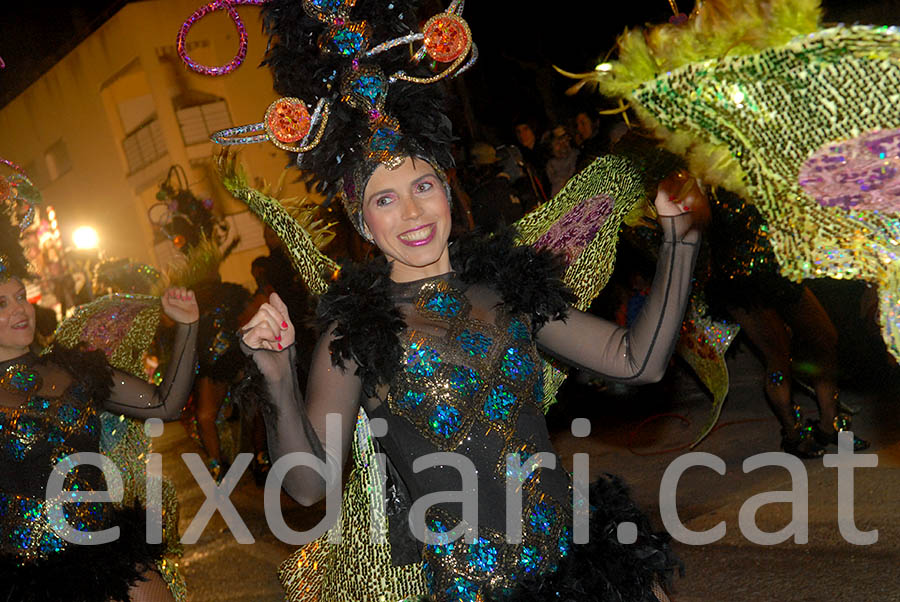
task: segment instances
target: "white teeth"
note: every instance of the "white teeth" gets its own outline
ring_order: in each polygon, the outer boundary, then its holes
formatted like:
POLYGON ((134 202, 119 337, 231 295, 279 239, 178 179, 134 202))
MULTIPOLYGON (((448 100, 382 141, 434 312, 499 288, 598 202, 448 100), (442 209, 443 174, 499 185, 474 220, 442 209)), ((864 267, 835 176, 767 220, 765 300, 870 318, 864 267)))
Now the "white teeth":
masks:
POLYGON ((405 233, 399 236, 403 240, 412 242, 426 239, 431 235, 432 227, 424 227, 426 228, 421 228, 412 232, 405 233))

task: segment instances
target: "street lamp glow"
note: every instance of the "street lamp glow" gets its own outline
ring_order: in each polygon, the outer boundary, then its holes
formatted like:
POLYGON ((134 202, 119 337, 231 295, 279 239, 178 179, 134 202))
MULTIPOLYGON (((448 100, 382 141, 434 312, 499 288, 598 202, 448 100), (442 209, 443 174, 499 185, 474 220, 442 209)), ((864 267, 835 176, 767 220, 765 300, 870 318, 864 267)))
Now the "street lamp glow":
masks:
POLYGON ((77 249, 96 249, 99 243, 99 238, 97 232, 92 227, 84 226, 77 229, 73 234, 73 241, 77 249))

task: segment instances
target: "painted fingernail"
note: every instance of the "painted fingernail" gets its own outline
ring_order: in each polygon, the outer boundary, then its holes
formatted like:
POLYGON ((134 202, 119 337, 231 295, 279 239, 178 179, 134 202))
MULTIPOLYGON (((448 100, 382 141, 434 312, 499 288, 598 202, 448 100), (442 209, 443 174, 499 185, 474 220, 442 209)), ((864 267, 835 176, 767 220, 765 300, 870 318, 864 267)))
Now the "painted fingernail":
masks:
POLYGON ((281 343, 278 343, 277 346, 280 351, 283 348, 281 343))
POLYGON ((282 328, 287 328, 288 326, 287 322, 285 321, 283 321, 282 324, 282 328))
POLYGON ((280 341, 281 340, 281 336, 279 335, 275 337, 276 341, 280 341))

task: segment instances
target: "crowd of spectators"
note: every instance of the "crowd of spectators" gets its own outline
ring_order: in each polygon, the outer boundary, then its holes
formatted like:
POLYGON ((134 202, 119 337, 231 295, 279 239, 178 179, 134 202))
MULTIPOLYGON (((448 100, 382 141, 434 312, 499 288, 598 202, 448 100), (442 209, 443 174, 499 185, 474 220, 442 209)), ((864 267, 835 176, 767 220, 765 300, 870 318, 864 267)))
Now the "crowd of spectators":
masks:
POLYGON ((450 175, 455 201, 459 208, 455 215, 455 229, 462 231, 475 227, 490 231, 512 223, 550 199, 562 189, 571 177, 586 167, 599 156, 607 152, 611 141, 620 135, 618 128, 606 128, 601 125, 600 115, 591 109, 577 112, 571 120, 540 129, 535 119, 521 118, 512 122, 506 139, 496 144, 483 140, 461 141, 457 148, 457 166, 450 175))

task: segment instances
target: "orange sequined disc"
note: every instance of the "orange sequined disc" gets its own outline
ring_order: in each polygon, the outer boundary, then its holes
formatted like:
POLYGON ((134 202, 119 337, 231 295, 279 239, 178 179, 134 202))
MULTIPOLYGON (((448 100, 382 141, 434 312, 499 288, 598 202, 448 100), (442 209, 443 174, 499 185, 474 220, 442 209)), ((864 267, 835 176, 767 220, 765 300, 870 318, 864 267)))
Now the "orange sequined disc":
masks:
POLYGON ((277 100, 271 104, 266 113, 264 122, 269 135, 283 143, 289 144, 302 140, 310 128, 310 116, 304 103, 299 99, 286 97, 277 100))
POLYGON ((427 54, 433 59, 439 62, 452 62, 468 49, 470 39, 468 29, 465 23, 460 17, 450 14, 441 14, 431 18, 424 28, 424 44, 427 54))

